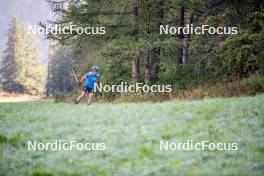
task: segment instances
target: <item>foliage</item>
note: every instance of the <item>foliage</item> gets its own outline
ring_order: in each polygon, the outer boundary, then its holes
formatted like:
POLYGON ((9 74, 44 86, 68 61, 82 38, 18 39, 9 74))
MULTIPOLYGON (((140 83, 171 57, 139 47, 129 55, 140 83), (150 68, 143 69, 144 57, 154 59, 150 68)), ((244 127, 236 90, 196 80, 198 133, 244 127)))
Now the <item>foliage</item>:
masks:
POLYGON ((72 74, 72 70, 73 64, 72 54, 69 48, 61 46, 58 46, 55 50, 52 56, 50 56, 49 61, 49 67, 48 73, 49 71, 48 84, 48 96, 55 95, 60 93, 66 93, 72 91, 75 85, 77 84, 75 79, 72 74))
POLYGON ((222 59, 223 57, 224 64, 227 68, 228 74, 236 74, 240 76, 246 76, 264 68, 263 67, 264 60, 260 58, 264 57, 263 56, 264 45, 260 45, 258 44, 259 42, 264 40, 264 33, 258 34, 253 34, 249 31, 241 31, 239 35, 233 36, 228 37, 224 42, 219 45, 223 48, 221 48, 223 52, 222 59))
MULTIPOLYGON (((263 29, 264 19, 263 10, 264 6, 262 1, 226 1, 212 0, 200 1, 190 0, 186 1, 180 0, 171 1, 159 0, 94 1, 90 0, 85 0, 79 1, 69 0, 64 2, 49 1, 51 10, 60 17, 50 23, 51 25, 58 24, 65 26, 72 24, 79 26, 104 26, 107 30, 106 35, 96 35, 92 36, 72 34, 73 35, 48 35, 49 38, 56 39, 65 44, 79 43, 81 47, 77 49, 84 53, 89 53, 80 59, 80 68, 82 73, 86 72, 88 67, 93 63, 99 64, 102 69, 102 76, 101 81, 110 84, 114 84, 124 81, 132 83, 137 82, 141 82, 147 84, 154 84, 159 83, 175 85, 175 91, 187 90, 194 89, 205 84, 216 84, 224 80, 230 82, 236 79, 241 80, 257 72, 264 75, 263 42, 264 37, 263 29), (195 26, 208 25, 216 27, 221 26, 238 28, 238 34, 226 35, 209 34, 197 35, 196 34, 188 35, 179 34, 173 35, 159 35, 159 25, 179 26, 191 23, 195 26), (137 78, 133 77, 132 68, 138 68, 136 71, 137 78), (133 63, 133 58, 138 58, 138 63, 133 63), (93 48, 97 48, 91 52, 93 48), (90 52, 92 56, 88 56, 90 52)), ((113 98, 118 97, 116 94, 110 95, 105 94, 104 97, 113 98)))
POLYGON ((33 94, 34 95, 43 95, 45 91, 46 76, 45 69, 40 63, 39 49, 39 45, 37 44, 35 36, 34 36, 28 32, 27 26, 22 23, 16 18, 14 17, 11 22, 9 31, 8 32, 8 38, 7 47, 1 60, 1 67, 0 71, 1 77, 1 82, 3 91, 12 92, 33 94))
POLYGON ((65 93, 57 92, 55 95, 55 101, 53 102, 58 103, 65 101, 66 99, 66 94, 65 93))
POLYGON ((256 94, 258 92, 263 92, 264 90, 264 76, 260 74, 257 73, 250 76, 250 77, 243 80, 242 81, 242 85, 248 89, 248 91, 255 91, 254 94, 256 94))

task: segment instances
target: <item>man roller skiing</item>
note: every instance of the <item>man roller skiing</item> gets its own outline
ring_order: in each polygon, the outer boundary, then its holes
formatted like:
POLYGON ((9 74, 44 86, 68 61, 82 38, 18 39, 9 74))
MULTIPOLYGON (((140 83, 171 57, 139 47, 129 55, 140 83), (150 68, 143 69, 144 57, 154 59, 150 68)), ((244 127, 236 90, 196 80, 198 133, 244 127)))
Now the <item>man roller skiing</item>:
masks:
POLYGON ((81 99, 85 97, 86 91, 88 94, 88 105, 90 105, 92 101, 94 93, 93 91, 95 82, 98 82, 100 75, 97 73, 99 69, 100 68, 96 66, 92 66, 91 69, 91 71, 85 74, 78 83, 78 84, 82 84, 82 83, 85 79, 85 82, 82 91, 81 95, 75 100, 75 104, 78 104, 81 100, 81 99))

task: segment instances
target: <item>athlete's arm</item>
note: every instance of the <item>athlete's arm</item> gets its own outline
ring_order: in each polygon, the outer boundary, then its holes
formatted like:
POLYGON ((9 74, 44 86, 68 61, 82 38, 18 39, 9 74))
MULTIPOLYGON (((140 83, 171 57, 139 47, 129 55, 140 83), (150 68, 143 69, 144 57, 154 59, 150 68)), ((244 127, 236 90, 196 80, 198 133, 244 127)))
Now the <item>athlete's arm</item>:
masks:
POLYGON ((81 84, 82 83, 85 78, 86 80, 86 75, 85 75, 80 79, 79 84, 81 84))

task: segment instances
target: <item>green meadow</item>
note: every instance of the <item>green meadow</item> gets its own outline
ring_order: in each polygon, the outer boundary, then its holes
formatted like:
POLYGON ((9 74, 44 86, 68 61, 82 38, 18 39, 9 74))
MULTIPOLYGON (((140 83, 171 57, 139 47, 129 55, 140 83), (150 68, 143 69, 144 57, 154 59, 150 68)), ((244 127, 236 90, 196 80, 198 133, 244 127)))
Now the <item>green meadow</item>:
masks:
POLYGON ((55 103, 45 100, 35 102, 13 103, 0 103, 0 175, 7 176, 105 176, 157 176, 192 175, 197 176, 208 175, 252 175, 263 175, 264 171, 264 94, 251 97, 223 98, 189 101, 177 100, 168 102, 156 103, 124 103, 120 104, 96 103, 90 106, 84 104, 55 103), (51 151, 28 151, 27 144, 29 141, 50 142, 56 140, 62 140, 66 141, 73 140, 83 143, 88 142, 106 142, 106 149, 102 151, 51 151), (212 150, 196 151, 160 151, 160 140, 174 142, 192 140, 196 142, 206 140, 214 143, 223 142, 238 142, 238 149, 227 151, 212 150))

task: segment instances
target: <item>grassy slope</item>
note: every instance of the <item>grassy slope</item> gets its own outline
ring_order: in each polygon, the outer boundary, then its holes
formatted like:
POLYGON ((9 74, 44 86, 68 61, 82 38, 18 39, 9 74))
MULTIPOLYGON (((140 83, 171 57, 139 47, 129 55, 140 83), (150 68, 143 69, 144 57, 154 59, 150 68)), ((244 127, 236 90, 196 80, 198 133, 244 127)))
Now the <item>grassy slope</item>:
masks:
POLYGON ((147 175, 151 176, 160 175, 263 175, 264 168, 264 95, 259 95, 255 97, 245 97, 225 99, 208 99, 200 101, 177 101, 152 104, 148 103, 132 104, 94 104, 90 106, 83 104, 77 106, 72 104, 55 104, 50 102, 14 103, 0 104, 0 175, 110 175, 147 175), (107 148, 104 152, 88 151, 27 151, 25 142, 30 139, 44 142, 59 139, 68 140, 73 139, 80 142, 103 141, 107 142, 107 148), (239 142, 239 149, 235 151, 193 151, 159 152, 159 143, 161 139, 173 141, 181 141, 192 140, 197 141, 208 140, 212 142, 239 142))

